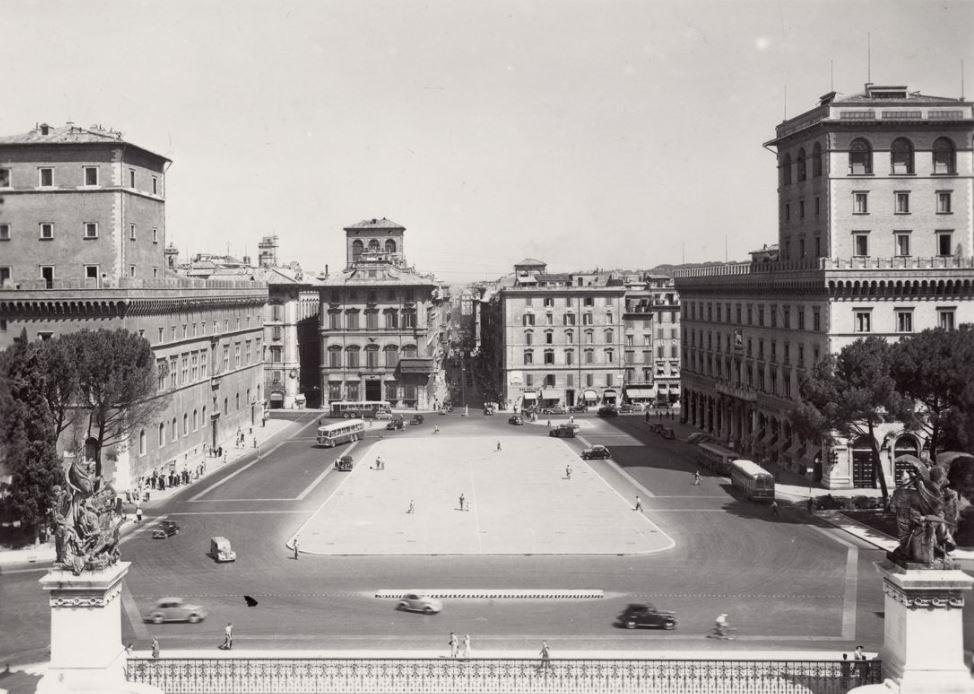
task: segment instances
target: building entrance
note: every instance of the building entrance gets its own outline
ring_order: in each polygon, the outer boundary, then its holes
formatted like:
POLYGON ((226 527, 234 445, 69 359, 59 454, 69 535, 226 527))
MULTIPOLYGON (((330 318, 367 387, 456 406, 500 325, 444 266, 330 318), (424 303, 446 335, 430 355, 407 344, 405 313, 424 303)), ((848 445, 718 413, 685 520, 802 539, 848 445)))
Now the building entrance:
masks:
POLYGON ((377 379, 373 380, 367 380, 365 383, 365 401, 378 401, 382 400, 381 381, 377 379))
POLYGON ((854 448, 852 452, 852 468, 853 486, 859 488, 875 488, 876 475, 874 463, 872 456, 872 450, 868 448, 854 448))

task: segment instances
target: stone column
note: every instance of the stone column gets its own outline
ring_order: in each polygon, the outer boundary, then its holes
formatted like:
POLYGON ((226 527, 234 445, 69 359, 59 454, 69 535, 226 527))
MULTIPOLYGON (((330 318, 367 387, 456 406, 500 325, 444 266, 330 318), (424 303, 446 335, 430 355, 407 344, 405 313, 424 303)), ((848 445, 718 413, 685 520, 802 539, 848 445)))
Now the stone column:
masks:
POLYGON ((885 619, 884 644, 880 654, 884 668, 884 676, 899 682, 901 694, 946 694, 958 692, 974 693, 974 682, 963 660, 962 612, 966 593, 974 586, 974 580, 962 571, 920 568, 904 568, 887 560, 876 566, 883 578, 885 600, 885 619))

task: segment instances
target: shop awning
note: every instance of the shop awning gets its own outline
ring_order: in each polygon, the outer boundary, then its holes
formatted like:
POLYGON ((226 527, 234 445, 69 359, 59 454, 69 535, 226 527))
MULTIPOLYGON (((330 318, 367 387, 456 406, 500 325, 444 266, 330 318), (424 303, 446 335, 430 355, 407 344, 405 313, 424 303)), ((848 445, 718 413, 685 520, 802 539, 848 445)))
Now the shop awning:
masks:
POLYGON ((616 396, 618 392, 614 389, 604 389, 603 392, 603 396, 616 396))
POLYGON ((280 392, 271 392, 269 396, 271 401, 283 401, 284 397, 284 394, 280 392))
POLYGON ((538 397, 538 393, 534 392, 525 392, 522 396, 524 400, 536 400, 538 397))
POLYGON ((593 401, 598 400, 599 397, 597 392, 590 389, 588 389, 583 392, 582 397, 585 400, 589 400, 593 401))
POLYGON ((654 398, 654 390, 651 388, 627 387, 625 389, 626 396, 630 398, 654 398))
POLYGON ((546 388, 541 390, 541 398, 544 400, 560 400, 561 396, 559 392, 552 388, 546 388))

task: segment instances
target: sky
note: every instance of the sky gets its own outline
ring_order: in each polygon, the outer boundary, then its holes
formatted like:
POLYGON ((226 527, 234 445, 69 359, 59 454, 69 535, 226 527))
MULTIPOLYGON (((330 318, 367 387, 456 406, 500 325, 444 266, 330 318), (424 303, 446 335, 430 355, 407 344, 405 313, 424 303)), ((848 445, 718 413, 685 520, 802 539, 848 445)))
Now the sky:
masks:
POLYGON ((37 122, 99 124, 123 131, 125 139, 174 160, 167 174, 167 237, 186 258, 197 251, 255 255, 261 236, 278 234, 281 260, 298 260, 307 271, 344 266, 344 226, 383 215, 406 227, 404 249, 408 262, 451 283, 497 278, 525 256, 541 259, 555 272, 596 268, 649 268, 659 264, 747 258, 747 252, 777 240, 775 157, 763 146, 783 117, 809 110, 825 92, 859 93, 866 81, 900 85, 938 96, 961 96, 961 60, 967 65, 967 98, 974 96, 974 2, 867 1, 689 2, 586 0, 455 2, 393 0, 262 2, 5 0, 0 18, 0 65, 4 65, 0 135, 28 132, 37 122))

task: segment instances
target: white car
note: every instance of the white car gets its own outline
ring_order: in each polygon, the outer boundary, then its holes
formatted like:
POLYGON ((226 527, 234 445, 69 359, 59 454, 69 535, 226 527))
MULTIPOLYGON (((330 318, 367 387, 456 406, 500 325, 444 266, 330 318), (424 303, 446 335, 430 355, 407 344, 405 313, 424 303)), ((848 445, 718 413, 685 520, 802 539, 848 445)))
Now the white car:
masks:
POLYGON ((379 411, 375 413, 375 420, 391 420, 393 416, 391 412, 385 411, 379 411))
POLYGON ((397 606, 397 610, 419 612, 426 614, 432 614, 439 613, 442 609, 442 604, 440 600, 416 593, 403 594, 397 606))

